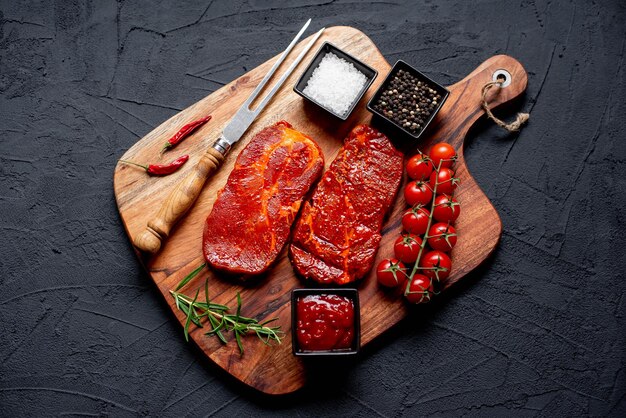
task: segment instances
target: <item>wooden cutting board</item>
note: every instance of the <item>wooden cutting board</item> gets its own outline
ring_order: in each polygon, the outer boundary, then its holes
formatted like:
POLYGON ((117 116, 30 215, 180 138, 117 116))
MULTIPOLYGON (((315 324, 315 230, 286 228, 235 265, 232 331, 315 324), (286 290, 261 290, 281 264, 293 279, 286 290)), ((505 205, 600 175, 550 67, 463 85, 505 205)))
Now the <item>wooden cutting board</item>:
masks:
MULTIPOLYGON (((169 291, 184 277, 204 261, 201 250, 203 225, 219 190, 223 187, 239 153, 257 131, 281 118, 316 140, 324 152, 327 167, 333 161, 347 134, 356 124, 370 122, 371 115, 364 106, 389 72, 390 66, 372 41, 359 30, 349 27, 330 27, 317 42, 317 47, 327 40, 378 70, 379 75, 349 119, 344 122, 335 120, 294 93, 292 87, 318 48, 314 47, 242 139, 229 154, 220 170, 208 181, 193 208, 177 226, 158 254, 148 257, 137 254, 182 325, 186 318, 176 307, 169 291)), ((223 278, 206 269, 184 288, 192 296, 208 276, 212 301, 235 307, 237 290, 241 292, 244 303, 242 314, 263 320, 276 317, 285 334, 282 344, 269 347, 253 336, 243 338, 245 353, 241 358, 235 341, 223 346, 216 338, 204 336, 206 330, 192 327, 191 338, 210 359, 241 382, 268 394, 287 394, 300 388, 306 383, 306 362, 291 353, 290 291, 308 285, 294 275, 285 247, 275 266, 266 277, 242 285, 223 278)), ((496 94, 497 88, 491 89, 489 97, 493 107, 514 99, 526 89, 527 73, 516 59, 502 55, 490 58, 464 79, 449 87, 450 95, 419 147, 426 150, 430 142, 448 141, 457 148, 460 158, 455 167, 461 182, 456 194, 462 209, 456 226, 460 236, 452 254, 453 266, 446 288, 458 281, 490 255, 499 241, 502 226, 497 212, 468 172, 463 155, 463 141, 468 130, 483 113, 480 104, 481 87, 490 80, 496 70, 504 69, 512 75, 511 84, 496 94)), ((160 161, 159 152, 165 141, 183 125, 208 114, 213 115, 213 119, 163 158, 165 162, 182 154, 190 154, 190 160, 179 172, 164 178, 154 178, 131 166, 117 164, 114 175, 114 190, 120 214, 130 240, 143 230, 177 182, 181 180, 197 161, 277 59, 270 60, 169 119, 144 137, 124 154, 123 159, 144 162, 160 161)), ((362 346, 367 344, 408 315, 408 307, 397 293, 379 288, 373 271, 358 284, 361 308, 362 346)), ((385 225, 376 263, 392 255, 392 244, 401 230, 400 219, 405 207, 404 199, 399 196, 385 225)), ((290 56, 289 63, 306 44, 304 39, 290 56)))

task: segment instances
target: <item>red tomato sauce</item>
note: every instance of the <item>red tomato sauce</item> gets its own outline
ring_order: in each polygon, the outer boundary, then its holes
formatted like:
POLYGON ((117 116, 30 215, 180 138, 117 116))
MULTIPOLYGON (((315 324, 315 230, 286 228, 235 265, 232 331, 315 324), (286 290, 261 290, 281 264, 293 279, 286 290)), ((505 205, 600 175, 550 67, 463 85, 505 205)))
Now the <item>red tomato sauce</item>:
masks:
POLYGON ((355 331, 354 326, 354 304, 352 300, 344 296, 334 295, 310 295, 297 299, 296 324, 298 345, 301 351, 320 351, 350 349, 353 345, 355 331))

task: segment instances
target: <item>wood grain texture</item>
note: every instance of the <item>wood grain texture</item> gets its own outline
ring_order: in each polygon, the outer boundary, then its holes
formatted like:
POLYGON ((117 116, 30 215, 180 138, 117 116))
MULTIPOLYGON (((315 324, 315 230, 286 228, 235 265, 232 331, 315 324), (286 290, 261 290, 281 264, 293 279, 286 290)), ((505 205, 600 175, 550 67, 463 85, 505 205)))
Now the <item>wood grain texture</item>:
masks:
MULTIPOLYGON (((184 324, 184 317, 176 308, 169 292, 182 278, 204 261, 201 248, 203 225, 219 190, 223 187, 239 152, 258 130, 280 119, 286 120, 298 129, 315 139, 323 150, 327 166, 332 162, 349 130, 359 123, 370 123, 371 115, 364 107, 391 67, 369 38, 356 29, 347 27, 331 27, 317 42, 318 46, 327 40, 378 70, 380 74, 348 120, 344 122, 337 121, 302 99, 292 91, 292 86, 315 53, 315 47, 305 58, 302 65, 287 80, 276 96, 201 191, 196 203, 174 229, 158 254, 141 260, 180 322, 184 324)), ((240 291, 245 304, 242 314, 263 320, 276 317, 286 334, 282 345, 269 347, 253 337, 242 339, 246 354, 240 358, 235 342, 224 346, 215 338, 206 337, 203 329, 193 329, 190 337, 210 359, 240 381, 268 394, 286 394, 301 388, 306 382, 306 364, 291 354, 290 293, 292 289, 306 286, 294 274, 284 249, 273 268, 266 276, 242 285, 206 270, 185 287, 188 294, 194 294, 208 276, 210 283, 210 296, 215 302, 236 306, 236 292, 240 291)), ((514 76, 511 85, 501 90, 491 88, 490 99, 494 107, 520 95, 526 88, 526 73, 517 61, 507 56, 496 56, 486 61, 463 80, 449 87, 451 94, 433 123, 430 133, 419 146, 424 149, 433 141, 448 141, 455 145, 461 155, 456 169, 462 183, 457 190, 457 197, 463 207, 457 224, 460 237, 452 255, 454 266, 445 288, 451 286, 487 258, 497 245, 501 232, 501 223, 497 213, 468 171, 463 158, 463 140, 470 127, 483 113, 480 107, 480 91, 496 69, 506 69, 514 76)), ((130 239, 134 239, 145 228, 146 222, 154 216, 171 191, 190 171, 217 137, 225 125, 275 61, 275 57, 166 121, 135 144, 122 158, 140 161, 157 160, 162 143, 181 126, 204 115, 213 114, 213 119, 177 148, 177 152, 191 154, 191 161, 179 173, 163 178, 150 178, 139 170, 120 164, 115 168, 114 189, 120 214, 130 239)), ((358 283, 361 303, 362 346, 369 343, 407 315, 407 307, 396 292, 381 290, 372 274, 367 277, 358 283)), ((398 198, 383 229, 383 236, 376 262, 391 255, 393 242, 400 231, 400 215, 405 209, 403 199, 398 198)), ((305 39, 295 48, 294 56, 305 46, 305 39)))

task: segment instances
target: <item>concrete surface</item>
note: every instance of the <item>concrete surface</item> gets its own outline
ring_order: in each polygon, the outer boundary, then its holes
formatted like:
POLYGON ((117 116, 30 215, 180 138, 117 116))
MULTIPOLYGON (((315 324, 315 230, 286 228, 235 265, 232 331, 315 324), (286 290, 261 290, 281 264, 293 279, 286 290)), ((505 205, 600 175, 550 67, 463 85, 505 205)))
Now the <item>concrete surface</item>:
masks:
POLYGON ((626 92, 624 79, 625 5, 623 1, 377 1, 89 1, 0 1, 0 416, 224 416, 292 415, 317 416, 626 416, 626 346, 625 249, 626 92), (241 386, 206 361, 198 350, 183 341, 182 332, 137 261, 118 217, 112 191, 112 173, 116 160, 128 147, 164 120, 280 51, 307 17, 314 17, 314 27, 351 24, 370 36, 390 62, 404 59, 446 85, 456 81, 492 54, 505 53, 520 59, 530 73, 527 97, 501 116, 510 117, 518 110, 531 111, 531 121, 519 135, 508 135, 491 123, 481 123, 468 138, 466 155, 471 170, 499 211, 505 226, 501 244, 493 258, 454 290, 415 314, 351 363, 328 372, 332 380, 319 379, 301 393, 285 398, 266 398, 241 386))

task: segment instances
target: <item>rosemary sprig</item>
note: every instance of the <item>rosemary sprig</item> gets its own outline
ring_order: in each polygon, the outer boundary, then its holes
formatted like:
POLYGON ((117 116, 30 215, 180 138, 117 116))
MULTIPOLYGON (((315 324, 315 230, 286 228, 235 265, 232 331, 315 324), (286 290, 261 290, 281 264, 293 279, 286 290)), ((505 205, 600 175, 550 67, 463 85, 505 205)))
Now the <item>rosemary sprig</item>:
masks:
POLYGON ((229 343, 223 332, 233 332, 241 355, 245 354, 241 337, 249 333, 254 333, 263 343, 270 345, 271 341, 275 341, 280 344, 283 334, 279 326, 267 326, 279 318, 275 318, 261 323, 257 319, 241 316, 242 300, 240 295, 237 291, 237 308, 235 314, 229 314, 230 309, 228 306, 211 302, 208 295, 208 277, 205 281, 204 287, 205 295, 204 301, 198 301, 200 289, 196 290, 196 295, 192 298, 178 291, 196 276, 206 266, 203 264, 193 271, 180 282, 175 289, 169 292, 175 300, 177 308, 186 315, 184 330, 185 339, 189 341, 189 330, 192 323, 198 327, 203 328, 203 319, 206 317, 211 329, 204 335, 215 336, 224 344, 229 343))

